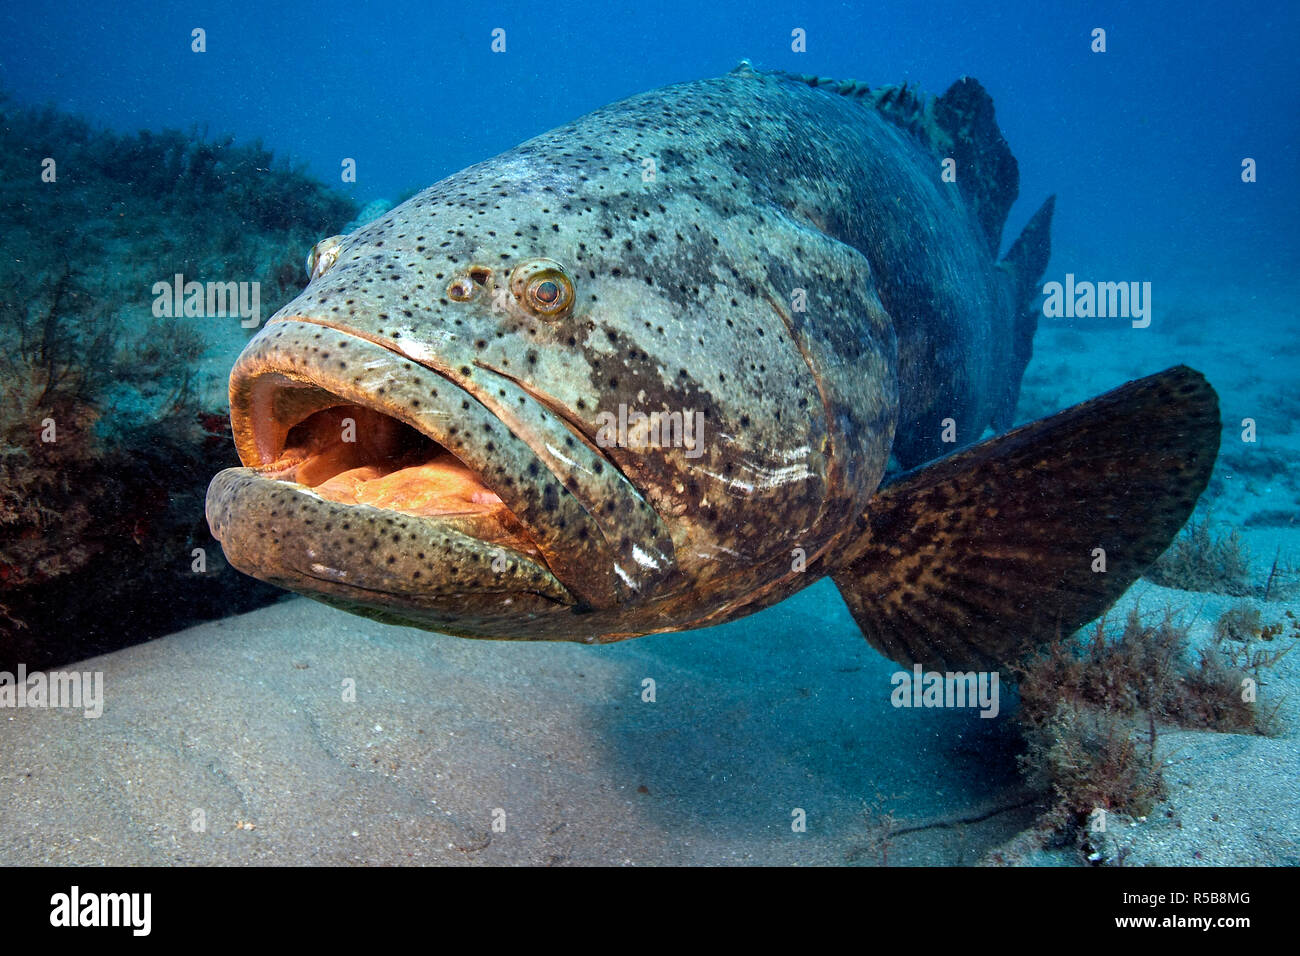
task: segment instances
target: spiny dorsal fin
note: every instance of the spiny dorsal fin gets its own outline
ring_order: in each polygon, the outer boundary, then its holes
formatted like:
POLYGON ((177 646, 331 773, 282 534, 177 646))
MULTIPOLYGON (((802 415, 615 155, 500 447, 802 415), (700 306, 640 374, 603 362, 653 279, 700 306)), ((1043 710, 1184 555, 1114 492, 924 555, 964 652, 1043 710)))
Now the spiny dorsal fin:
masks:
POLYGON ((986 236, 991 256, 995 259, 1000 248, 1002 230, 1012 204, 1018 196, 1019 181, 1018 166, 996 122, 992 99, 975 78, 961 77, 941 97, 929 98, 907 83, 872 88, 864 82, 780 71, 757 71, 745 60, 733 72, 778 77, 862 102, 916 139, 941 158, 953 158, 957 165, 957 185, 971 205, 986 236))
MULTIPOLYGON (((733 72, 740 73, 747 72, 759 75, 783 78, 832 93, 857 99, 863 99, 874 104, 874 100, 870 100, 872 89, 867 83, 855 80, 839 80, 829 77, 806 74, 797 74, 781 70, 755 70, 746 59, 733 72)), ((881 91, 888 89, 896 89, 893 87, 881 87, 881 91)))

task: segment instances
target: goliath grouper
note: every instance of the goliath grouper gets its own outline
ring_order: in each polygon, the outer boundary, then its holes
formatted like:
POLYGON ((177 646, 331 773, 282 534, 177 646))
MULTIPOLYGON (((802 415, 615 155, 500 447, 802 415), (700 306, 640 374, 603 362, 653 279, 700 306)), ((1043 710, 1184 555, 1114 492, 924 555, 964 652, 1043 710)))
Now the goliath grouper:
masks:
POLYGON ((1037 286, 1049 257, 1050 198, 999 262, 1002 227, 1018 191, 1018 167, 994 120, 991 98, 970 78, 929 102, 901 88, 757 72, 745 64, 728 75, 647 93, 604 108, 441 181, 353 234, 317 244, 309 285, 248 343, 229 380, 233 434, 243 466, 217 474, 207 496, 207 518, 233 566, 261 579, 377 619, 472 637, 602 642, 721 623, 762 609, 829 574, 869 641, 893 660, 942 668, 993 667, 1090 620, 1111 604, 1173 539, 1206 484, 1220 441, 1217 395, 1197 371, 1178 367, 975 445, 1010 425, 1036 325, 1037 286))

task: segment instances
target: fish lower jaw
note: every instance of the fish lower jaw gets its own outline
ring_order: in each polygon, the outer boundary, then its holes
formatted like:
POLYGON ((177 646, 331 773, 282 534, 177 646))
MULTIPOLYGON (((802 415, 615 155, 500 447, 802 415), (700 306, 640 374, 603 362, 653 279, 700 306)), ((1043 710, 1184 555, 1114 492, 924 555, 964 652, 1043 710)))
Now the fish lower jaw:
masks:
POLYGON ((419 515, 326 497, 320 488, 265 476, 254 469, 240 467, 219 472, 209 487, 207 506, 208 523, 233 567, 260 579, 318 598, 367 604, 416 618, 444 612, 449 620, 469 607, 489 608, 506 615, 519 603, 535 610, 573 606, 577 602, 530 544, 512 533, 489 511, 419 515))
POLYGON ((380 476, 373 475, 367 467, 344 472, 314 487, 283 478, 276 478, 299 492, 338 506, 340 515, 363 513, 362 509, 387 511, 454 529, 493 548, 505 549, 545 567, 545 558, 510 511, 494 493, 485 490, 467 493, 445 483, 417 476, 440 470, 436 464, 409 467, 380 476))

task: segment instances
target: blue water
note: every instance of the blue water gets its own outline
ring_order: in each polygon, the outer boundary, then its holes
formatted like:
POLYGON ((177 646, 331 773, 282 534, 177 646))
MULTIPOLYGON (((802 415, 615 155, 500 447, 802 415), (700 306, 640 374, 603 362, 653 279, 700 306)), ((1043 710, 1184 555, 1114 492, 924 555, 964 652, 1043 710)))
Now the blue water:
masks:
MULTIPOLYGON (((759 68, 916 86, 937 95, 963 74, 978 78, 994 98, 999 125, 1019 162, 1022 188, 1003 235, 1005 247, 1049 194, 1058 196, 1047 277, 1153 282, 1158 325, 1149 336, 1113 323, 1089 339, 1053 321, 1040 322, 1039 351, 1026 382, 1037 415, 1182 360, 1202 366, 1220 390, 1227 429, 1212 499, 1231 522, 1260 537, 1257 554, 1294 555, 1300 535, 1289 515, 1297 509, 1294 348, 1300 253, 1300 2, 986 2, 753 4, 739 0, 605 4, 552 0, 547 4, 328 0, 283 5, 245 0, 185 4, 148 0, 89 5, 74 0, 0 1, 0 90, 22 105, 50 104, 122 132, 171 128, 260 141, 358 201, 393 200, 624 96, 728 71, 746 58, 759 68), (1259 419, 1261 442, 1248 445, 1234 438, 1245 418, 1259 419), (1203 315, 1163 322, 1174 310, 1204 300, 1203 315), (357 182, 340 179, 343 159, 356 160, 357 182), (205 30, 206 53, 191 51, 193 29, 205 30), (1095 28, 1106 30, 1106 52, 1090 50, 1095 28), (1257 163, 1257 182, 1241 180, 1246 157, 1257 163), (806 32, 806 53, 791 50, 795 29, 806 32), (496 28, 505 29, 505 53, 490 49, 496 28), (1273 523, 1248 519, 1267 509, 1273 523)), ((750 830, 788 827, 786 798, 814 807, 814 825, 844 843, 816 861, 852 859, 864 803, 877 798, 908 821, 984 810, 985 794, 1014 789, 1016 743, 1006 724, 960 714, 894 710, 887 694, 894 666, 866 646, 828 581, 773 610, 708 633, 649 637, 606 651, 565 649, 536 667, 537 695, 516 695, 517 655, 516 646, 457 648, 452 640, 393 638, 452 691, 483 679, 494 700, 541 701, 540 709, 487 714, 484 735, 459 753, 465 768, 495 759, 497 739, 562 720, 544 708, 587 702, 576 738, 596 743, 584 794, 619 788, 664 800, 648 816, 675 837, 701 820, 742 844, 750 830), (638 681, 650 672, 672 690, 649 721, 635 710, 638 681), (562 683, 579 666, 593 670, 592 690, 562 683)), ((327 638, 376 676, 367 686, 393 692, 378 707, 405 714, 408 704, 373 627, 350 619, 327 638)), ((288 626, 287 636, 266 641, 291 678, 318 674, 315 625, 288 626)), ((554 755, 528 741, 518 750, 529 771, 561 791, 567 778, 548 764, 554 755)), ((440 764, 409 740, 419 788, 440 764)), ((440 704, 436 686, 409 691, 412 699, 440 704)), ((501 767, 504 788, 537 789, 501 767)), ((173 716, 140 719, 144 738, 173 716)), ((447 713, 431 705, 427 725, 441 729, 447 713)), ((257 626, 235 626, 241 641, 263 637, 257 626)), ((259 720, 256 708, 240 706, 236 721, 259 720)), ((0 235, 0 255, 23 256, 0 235)), ((177 719, 200 728, 206 712, 177 719)), ((467 707, 457 719, 480 723, 467 707)))
POLYGON ((0 16, 0 86, 21 102, 55 104, 121 130, 201 127, 263 142, 366 201, 422 186, 615 99, 661 85, 718 74, 748 57, 758 66, 886 83, 908 81, 936 94, 963 73, 980 78, 996 100, 999 122, 1020 163, 1023 191, 1005 234, 1012 238, 1046 194, 1058 193, 1054 262, 1107 275, 1234 282, 1251 289, 1286 284, 1300 262, 1300 150, 1297 145, 1300 3, 1063 2, 964 2, 758 5, 736 0, 610 5, 557 1, 546 4, 403 2, 370 5, 328 0, 286 6, 243 0, 182 4, 145 0, 100 5, 48 0, 38 5, 6 2, 0 16), (343 157, 358 161, 357 184, 339 183, 343 157), (1107 30, 1107 52, 1090 52, 1090 32, 1098 26, 1107 30), (1257 160, 1258 182, 1241 183, 1242 158, 1257 160), (190 52, 190 30, 206 30, 207 53, 190 52), (791 30, 806 30, 807 52, 791 52, 791 30), (491 52, 491 30, 506 30, 506 53, 491 52))

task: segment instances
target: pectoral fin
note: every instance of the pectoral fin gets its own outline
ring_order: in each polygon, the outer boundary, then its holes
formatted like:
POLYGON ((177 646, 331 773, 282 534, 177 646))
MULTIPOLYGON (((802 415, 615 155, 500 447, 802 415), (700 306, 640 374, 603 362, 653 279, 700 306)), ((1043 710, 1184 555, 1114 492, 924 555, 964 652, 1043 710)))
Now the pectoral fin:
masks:
POLYGON ((868 641, 892 660, 943 670, 996 668, 1059 634, 1069 634, 1109 607, 1171 542, 1192 511, 1209 478, 1217 454, 1220 430, 1217 394, 1200 373, 1180 365, 982 443, 922 469, 900 475, 880 491, 859 521, 860 534, 833 578, 868 641))

